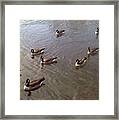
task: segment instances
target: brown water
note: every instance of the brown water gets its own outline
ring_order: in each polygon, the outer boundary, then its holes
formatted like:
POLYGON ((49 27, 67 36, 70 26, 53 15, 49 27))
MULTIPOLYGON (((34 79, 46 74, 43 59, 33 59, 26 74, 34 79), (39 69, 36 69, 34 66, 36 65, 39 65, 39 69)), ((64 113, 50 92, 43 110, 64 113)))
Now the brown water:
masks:
POLYGON ((99 99, 99 54, 90 57, 87 62, 82 68, 76 69, 74 65, 77 58, 81 58, 85 56, 87 52, 87 47, 90 46, 91 48, 95 47, 99 47, 99 41, 96 37, 94 33, 99 25, 99 21, 95 20, 86 21, 84 20, 79 21, 69 20, 48 21, 32 20, 21 20, 20 25, 20 71, 21 75, 20 80, 20 99, 23 100, 95 100, 99 99), (40 56, 35 57, 35 59, 31 59, 30 50, 32 48, 42 48, 45 47, 45 51, 44 56, 45 58, 54 57, 58 56, 57 63, 55 64, 47 65, 43 67, 43 69, 40 68, 40 63, 39 65, 40 60, 39 58, 40 56), (32 92, 31 96, 26 96, 26 94, 23 89, 24 83, 27 78, 33 80, 40 78, 44 76, 45 78, 45 85, 41 87, 41 88, 37 90, 32 92), (62 36, 58 38, 56 38, 55 31, 56 29, 65 30, 65 34, 62 36))

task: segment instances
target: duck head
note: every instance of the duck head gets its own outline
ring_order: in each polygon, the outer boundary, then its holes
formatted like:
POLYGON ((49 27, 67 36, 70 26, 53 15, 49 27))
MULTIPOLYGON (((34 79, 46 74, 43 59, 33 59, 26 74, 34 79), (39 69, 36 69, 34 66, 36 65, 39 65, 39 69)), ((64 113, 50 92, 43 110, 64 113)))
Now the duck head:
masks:
POLYGON ((28 88, 29 87, 30 81, 28 78, 25 82, 25 84, 28 88))
POLYGON ((59 33, 59 30, 56 30, 56 33, 59 33))
POLYGON ((44 59, 42 55, 40 58, 43 63, 44 59))
POLYGON ((97 31, 99 31, 99 27, 97 27, 97 31))
POLYGON ((78 59, 75 61, 78 63, 81 61, 78 59))
POLYGON ((34 53, 34 49, 31 49, 31 53, 34 53))
POLYGON ((87 48, 89 52, 91 51, 89 46, 88 48, 87 48))

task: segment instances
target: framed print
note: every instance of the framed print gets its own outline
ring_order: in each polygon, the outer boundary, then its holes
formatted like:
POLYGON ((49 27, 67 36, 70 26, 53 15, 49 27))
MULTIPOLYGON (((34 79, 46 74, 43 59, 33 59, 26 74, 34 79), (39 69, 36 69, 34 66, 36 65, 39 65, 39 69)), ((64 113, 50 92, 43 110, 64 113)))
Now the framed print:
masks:
POLYGON ((2 52, 1 59, 2 63, 1 70, 2 68, 1 77, 1 118, 10 119, 31 119, 65 119, 63 118, 72 119, 118 119, 118 53, 118 10, 117 12, 118 2, 114 1, 105 1, 101 2, 91 1, 60 1, 56 2, 52 1, 12 1, 6 2, 2 2, 1 25, 2 47, 2 52))

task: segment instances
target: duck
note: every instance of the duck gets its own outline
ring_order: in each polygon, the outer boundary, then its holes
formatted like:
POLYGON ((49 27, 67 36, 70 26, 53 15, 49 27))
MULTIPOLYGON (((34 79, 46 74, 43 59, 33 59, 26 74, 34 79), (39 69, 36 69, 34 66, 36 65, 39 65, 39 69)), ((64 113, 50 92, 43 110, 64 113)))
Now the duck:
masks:
POLYGON ((77 59, 75 63, 75 67, 80 67, 84 65, 87 61, 88 58, 86 57, 81 58, 83 59, 77 59))
POLYGON ((57 63, 57 59, 56 61, 57 57, 47 58, 49 59, 44 59, 44 57, 42 56, 40 57, 41 61, 41 63, 40 61, 41 65, 46 65, 50 64, 57 63))
POLYGON ((43 85, 45 85, 43 83, 45 79, 43 76, 41 79, 35 80, 26 79, 25 83, 24 84, 24 91, 27 92, 28 92, 28 96, 32 95, 31 94, 31 91, 34 91, 38 89, 43 85))
POLYGON ((33 60, 35 55, 36 56, 44 53, 44 49, 46 48, 42 48, 40 49, 31 49, 31 57, 33 60))
POLYGON ((99 48, 96 48, 90 49, 90 47, 86 48, 89 50, 87 52, 88 56, 93 55, 95 55, 99 50, 99 48))
POLYGON ((62 36, 65 32, 65 30, 59 30, 61 31, 57 30, 56 31, 56 36, 58 37, 62 36))
POLYGON ((99 33, 99 27, 97 27, 97 30, 95 32, 96 37, 98 37, 99 33))

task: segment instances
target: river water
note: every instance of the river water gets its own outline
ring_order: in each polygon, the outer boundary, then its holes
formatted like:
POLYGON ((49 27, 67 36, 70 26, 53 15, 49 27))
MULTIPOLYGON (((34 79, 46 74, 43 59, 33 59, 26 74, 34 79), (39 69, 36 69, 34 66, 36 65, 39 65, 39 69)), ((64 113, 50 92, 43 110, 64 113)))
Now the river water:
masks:
POLYGON ((20 75, 21 73, 20 80, 20 99, 23 100, 98 100, 99 98, 99 54, 90 57, 87 62, 82 68, 76 69, 74 65, 77 58, 81 58, 85 56, 87 52, 87 47, 92 47, 90 48, 99 47, 99 41, 97 37, 96 39, 95 33, 96 29, 99 25, 99 21, 97 20, 21 20, 20 23, 20 75), (53 57, 57 57, 57 63, 49 65, 45 65, 41 70, 40 63, 40 56, 38 56, 31 60, 31 56, 30 52, 31 48, 44 48, 45 46, 45 53, 42 55, 46 58, 53 57), (45 77, 44 85, 40 88, 37 90, 32 92, 31 96, 27 96, 23 89, 25 80, 28 78, 32 80, 38 79, 42 77, 45 77), (65 34, 60 37, 57 38, 55 34, 56 29, 60 30, 64 29, 65 30, 65 34))

